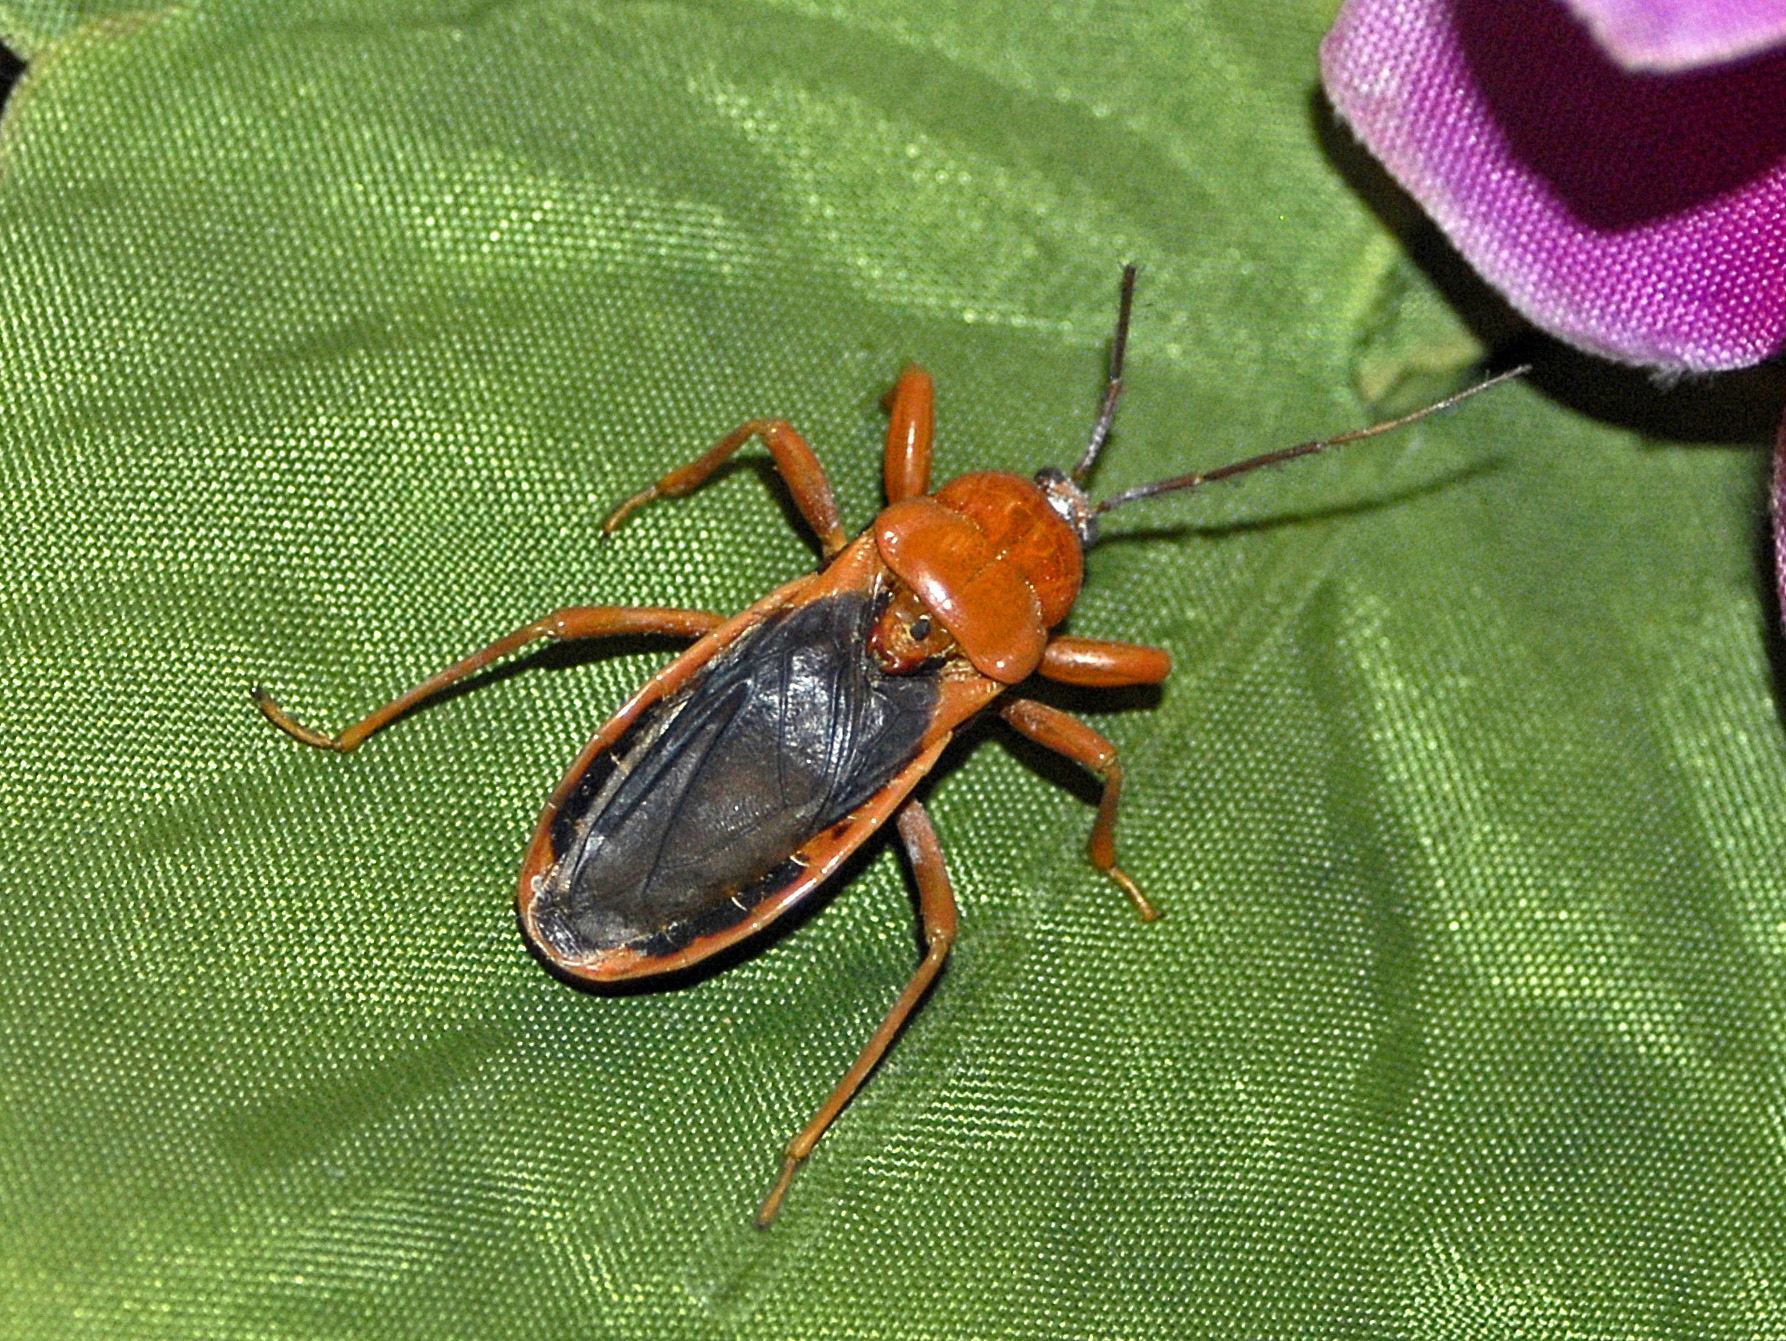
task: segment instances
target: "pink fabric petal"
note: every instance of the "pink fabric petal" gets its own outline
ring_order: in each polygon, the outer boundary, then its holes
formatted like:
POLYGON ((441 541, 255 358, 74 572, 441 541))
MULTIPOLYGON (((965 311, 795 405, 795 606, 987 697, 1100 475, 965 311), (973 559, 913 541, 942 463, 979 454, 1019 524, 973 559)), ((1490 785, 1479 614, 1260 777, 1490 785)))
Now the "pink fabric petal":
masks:
POLYGON ((1322 48, 1326 89, 1336 108, 1481 274, 1534 323, 1573 344, 1614 360, 1678 370, 1707 371, 1754 364, 1786 346, 1786 52, 1696 73, 1665 77, 1630 73, 1612 64, 1556 0, 1348 0, 1322 48))
POLYGON ((1620 65, 1630 70, 1680 71, 1749 56, 1786 40, 1786 0, 1565 0, 1603 48, 1620 65))

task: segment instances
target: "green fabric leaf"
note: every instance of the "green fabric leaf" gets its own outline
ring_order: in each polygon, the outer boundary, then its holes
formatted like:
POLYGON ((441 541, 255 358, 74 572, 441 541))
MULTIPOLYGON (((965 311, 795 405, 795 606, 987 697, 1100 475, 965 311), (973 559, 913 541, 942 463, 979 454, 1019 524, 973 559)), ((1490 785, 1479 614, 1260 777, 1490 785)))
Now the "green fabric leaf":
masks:
POLYGON ((1751 452, 1653 439, 1515 386, 1400 434, 1227 488, 1115 513, 1072 629, 1166 646, 1178 669, 1160 694, 1053 694, 1118 744, 1126 766, 1122 861, 1168 914, 1144 928, 1082 855, 1096 792, 1077 771, 989 730, 949 757, 928 794, 962 907, 962 936, 940 987, 804 1171, 771 1233, 748 1224, 785 1141, 824 1097, 917 962, 906 873, 883 845, 785 937, 685 990, 604 998, 567 989, 528 957, 505 904, 536 810, 583 739, 666 654, 657 647, 542 657, 413 715, 347 759, 300 749, 265 726, 245 690, 262 681, 308 721, 341 725, 464 652, 553 607, 602 602, 737 609, 813 561, 765 471, 747 466, 595 543, 609 506, 747 417, 786 415, 816 444, 855 526, 878 502, 879 397, 908 359, 939 379, 938 474, 1070 462, 1092 418, 1122 259, 1145 263, 1126 400, 1101 492, 1346 427, 1461 376, 1479 349, 1340 171, 1311 93, 1324 7, 1248 0, 1040 10, 1032 4, 237 3, 190 6, 0 4, 0 37, 31 62, 0 125, 0 342, 6 855, 0 874, 0 1334, 21 1337, 1755 1336, 1786 1327, 1782 1197, 1786 781, 1756 546, 1762 464, 1751 452))

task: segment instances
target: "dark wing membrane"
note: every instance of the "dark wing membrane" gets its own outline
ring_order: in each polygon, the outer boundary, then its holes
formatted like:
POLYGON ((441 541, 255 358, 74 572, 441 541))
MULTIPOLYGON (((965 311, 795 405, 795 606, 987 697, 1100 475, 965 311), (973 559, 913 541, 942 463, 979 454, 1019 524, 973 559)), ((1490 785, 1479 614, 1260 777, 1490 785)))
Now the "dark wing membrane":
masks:
POLYGON ((939 695, 934 675, 885 676, 864 650, 875 612, 868 598, 847 593, 775 612, 740 636, 675 692, 648 709, 588 769, 566 798, 549 832, 553 859, 535 905, 535 926, 555 950, 571 958, 624 945, 663 955, 742 920, 755 902, 788 882, 790 854, 878 791, 916 755, 939 695))

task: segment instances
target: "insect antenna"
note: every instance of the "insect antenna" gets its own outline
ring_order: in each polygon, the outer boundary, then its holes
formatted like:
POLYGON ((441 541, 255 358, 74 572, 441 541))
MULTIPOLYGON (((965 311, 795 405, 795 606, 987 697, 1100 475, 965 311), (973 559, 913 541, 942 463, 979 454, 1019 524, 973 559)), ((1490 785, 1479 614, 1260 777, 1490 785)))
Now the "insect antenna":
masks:
MULTIPOLYGON (((1332 436, 1274 450, 1202 472, 1193 472, 1125 490, 1101 502, 1091 510, 1094 517, 1142 498, 1175 491, 1187 490, 1302 457, 1317 454, 1337 446, 1389 432, 1449 408, 1481 392, 1531 371, 1529 365, 1521 365, 1441 400, 1390 420, 1332 436)), ((1119 325, 1111 382, 1105 398, 1105 413, 1099 419, 1099 430, 1108 433, 1108 417, 1121 382, 1117 376, 1127 320, 1129 289, 1133 276, 1131 267, 1125 274, 1124 303, 1119 325)), ((1094 430, 1094 448, 1100 444, 1100 433, 1094 430)), ((1087 463, 1096 455, 1088 452, 1087 463)))
POLYGON ((1074 484, 1083 485, 1107 440, 1113 424, 1117 402, 1122 388, 1122 373, 1131 318, 1137 265, 1131 261, 1123 266, 1118 319, 1112 343, 1109 371, 1102 403, 1087 446, 1079 462, 1070 473, 1074 484))

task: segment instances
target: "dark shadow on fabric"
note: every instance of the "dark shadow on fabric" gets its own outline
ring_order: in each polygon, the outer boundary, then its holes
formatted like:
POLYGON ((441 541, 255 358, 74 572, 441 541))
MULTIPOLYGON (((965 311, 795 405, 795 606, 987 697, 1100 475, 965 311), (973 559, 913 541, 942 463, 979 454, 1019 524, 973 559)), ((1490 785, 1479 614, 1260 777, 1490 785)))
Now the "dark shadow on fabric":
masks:
MULTIPOLYGON (((764 489, 780 511, 788 531, 813 552, 815 569, 823 566, 818 537, 802 515, 772 458, 753 454, 727 463, 716 476, 715 480, 735 469, 749 469, 761 479, 764 489)), ((846 535, 854 535, 843 500, 838 499, 838 511, 844 517, 843 526, 846 535)), ((801 575, 798 571, 791 571, 775 581, 791 580, 801 575)), ((723 561, 723 556, 715 556, 715 562, 723 561)), ((675 503, 683 500, 663 500, 668 503, 675 503)))
POLYGON ((25 72, 25 62, 8 48, 0 45, 0 111, 3 111, 5 103, 13 89, 25 72))
MULTIPOLYGON (((741 454, 726 461, 692 493, 679 497, 659 498, 646 505, 639 514, 623 523, 612 536, 603 536, 602 543, 615 543, 627 539, 640 524, 640 519, 663 509, 689 506, 702 495, 714 490, 723 481, 740 472, 750 472, 759 478, 767 496, 779 510, 790 533, 814 552, 815 568, 821 566, 818 540, 797 507, 772 458, 747 448, 741 449, 741 454)), ((839 500, 839 511, 845 514, 844 527, 846 534, 853 535, 842 500, 839 500)), ((715 564, 727 561, 723 553, 716 552, 710 556, 715 564)), ((784 581, 799 576, 798 572, 790 571, 784 581)), ((691 453, 687 460, 693 460, 699 453, 691 453)))
MULTIPOLYGON (((1015 696, 1036 701, 1078 717, 1106 717, 1117 713, 1152 710, 1158 706, 1162 693, 1161 685, 1140 685, 1121 688, 1092 688, 1063 684, 1034 677, 1017 687, 1015 696)), ((1078 774, 1092 776, 1077 764, 1069 764, 1078 774)), ((1055 755, 1054 751, 1043 750, 1048 755, 1055 755)))
POLYGON ((510 1031, 484 1026, 448 1029, 343 1075, 330 1068, 313 1068, 308 1084, 301 1090, 227 1108, 212 1119, 219 1149, 241 1168, 284 1170, 350 1138, 468 1080, 489 1060, 508 1050, 515 1041, 510 1031))
POLYGON ((1491 371, 1526 362, 1535 366, 1526 380, 1555 401, 1586 417, 1656 439, 1678 442, 1749 446, 1771 438, 1786 402, 1786 369, 1777 363, 1663 385, 1647 370, 1609 363, 1538 332, 1472 269, 1423 211, 1339 119, 1319 88, 1310 91, 1311 124, 1327 159, 1381 224, 1400 241, 1406 254, 1490 354, 1491 371))
MULTIPOLYGON (((1761 625, 1760 634, 1769 669, 1769 686, 1776 718, 1786 725, 1786 633, 1783 633, 1779 586, 1776 580, 1768 580, 1777 576, 1780 545, 1775 533, 1772 508, 1761 510, 1757 518, 1754 549, 1756 572, 1762 576, 1761 625)), ((1771 483, 1772 465, 1769 461, 1764 475, 1771 483)))
POLYGON ((1537 337, 1533 345, 1536 370, 1529 380, 1547 395, 1577 413, 1653 440, 1675 443, 1752 447, 1770 439, 1786 404, 1786 367, 1774 362, 1664 387, 1644 370, 1612 364, 1548 338, 1537 337))
MULTIPOLYGON (((1370 915, 1364 929, 1369 941, 1370 957, 1366 987, 1374 1008, 1370 1016, 1374 1028, 1368 1060, 1358 1069, 1359 1094, 1380 1122, 1391 1129, 1411 1121, 1429 1061, 1428 1049, 1429 1008, 1420 996, 1424 977, 1431 969, 1402 891, 1387 879, 1372 890, 1370 915)), ((1372 851, 1370 860, 1381 863, 1384 854, 1372 851)))
MULTIPOLYGON (((1421 482, 1370 497, 1216 523, 1140 526, 1130 529, 1115 530, 1122 522, 1106 522, 1097 549, 1136 543, 1152 544, 1181 542, 1191 536, 1215 541, 1288 526, 1342 520, 1396 507, 1464 485, 1473 480, 1498 472, 1505 467, 1505 460, 1498 455, 1448 471, 1421 482)), ((1245 478, 1222 482, 1217 487, 1242 487, 1245 478)), ((1125 508, 1121 514, 1126 521, 1130 514, 1125 508)), ((1282 468, 1295 469, 1295 462, 1282 468)))
MULTIPOLYGON (((1077 837, 1081 847, 1089 833, 1102 792, 1102 784, 1098 777, 1074 761, 1023 736, 1008 727, 997 732, 998 744, 1026 768, 1053 786, 1073 795, 1087 806, 1084 832, 1077 837)), ((1023 695, 1047 702, 1053 696, 1044 692, 1033 693, 1026 687, 1023 695)), ((1118 835, 1120 848, 1121 822, 1119 816, 1118 835)))

